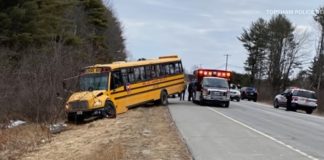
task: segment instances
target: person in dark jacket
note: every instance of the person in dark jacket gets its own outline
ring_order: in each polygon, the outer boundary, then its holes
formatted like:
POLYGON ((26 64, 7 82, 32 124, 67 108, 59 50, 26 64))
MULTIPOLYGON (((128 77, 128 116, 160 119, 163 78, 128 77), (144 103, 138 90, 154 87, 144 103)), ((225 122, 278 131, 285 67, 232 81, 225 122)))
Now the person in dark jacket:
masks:
POLYGON ((191 101, 193 92, 193 89, 194 85, 193 87, 194 83, 195 82, 190 82, 188 88, 188 101, 191 101))
POLYGON ((292 97, 292 93, 290 92, 289 91, 286 95, 287 102, 286 106, 287 104, 287 110, 290 110, 292 106, 291 107, 292 97))

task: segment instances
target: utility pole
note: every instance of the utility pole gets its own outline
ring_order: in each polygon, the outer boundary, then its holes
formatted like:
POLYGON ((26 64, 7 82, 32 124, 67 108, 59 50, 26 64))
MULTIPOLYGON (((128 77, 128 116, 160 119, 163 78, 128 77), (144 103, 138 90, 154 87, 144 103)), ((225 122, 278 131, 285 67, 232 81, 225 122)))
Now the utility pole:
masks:
POLYGON ((228 64, 228 57, 231 55, 227 54, 225 55, 226 57, 226 64, 225 69, 227 72, 228 64))

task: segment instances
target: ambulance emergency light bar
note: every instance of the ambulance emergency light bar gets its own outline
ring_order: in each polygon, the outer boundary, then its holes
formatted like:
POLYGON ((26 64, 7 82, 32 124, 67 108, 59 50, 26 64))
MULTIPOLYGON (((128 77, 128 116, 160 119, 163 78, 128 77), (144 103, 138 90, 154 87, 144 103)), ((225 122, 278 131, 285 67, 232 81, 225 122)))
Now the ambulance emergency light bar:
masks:
POLYGON ((194 75, 200 78, 203 77, 218 77, 228 79, 230 79, 232 75, 232 72, 230 71, 222 70, 206 69, 199 69, 194 71, 194 75))

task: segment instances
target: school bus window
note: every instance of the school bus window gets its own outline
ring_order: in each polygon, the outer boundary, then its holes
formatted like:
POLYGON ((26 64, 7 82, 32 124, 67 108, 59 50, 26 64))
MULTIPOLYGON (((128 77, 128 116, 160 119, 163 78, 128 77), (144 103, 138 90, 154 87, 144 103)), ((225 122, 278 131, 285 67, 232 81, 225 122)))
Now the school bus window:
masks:
POLYGON ((166 73, 165 71, 166 75, 168 75, 170 74, 170 69, 168 64, 164 64, 164 66, 166 73))
POLYGON ((150 80, 151 78, 151 67, 152 66, 148 65, 146 66, 145 67, 145 71, 146 75, 145 73, 146 77, 146 80, 150 80))
POLYGON ((141 79, 140 75, 141 77, 140 73, 140 69, 141 68, 138 67, 134 68, 134 72, 135 80, 136 82, 141 81, 141 79))
POLYGON ((114 71, 112 74, 111 85, 111 89, 115 89, 121 86, 123 86, 123 82, 122 78, 121 73, 120 71, 114 71))
POLYGON ((178 63, 176 61, 175 66, 175 72, 176 74, 180 73, 180 67, 178 63))
POLYGON ((160 64, 159 67, 160 65, 160 76, 164 76, 165 74, 165 69, 164 64, 160 64))
POLYGON ((159 76, 160 78, 160 66, 159 65, 155 65, 155 70, 158 78, 159 76))
POLYGON ((158 77, 156 71, 155 65, 152 65, 151 68, 151 72, 152 78, 154 78, 158 77))
POLYGON ((183 73, 184 72, 183 67, 181 62, 178 62, 180 69, 181 73, 183 73))
POLYGON ((144 66, 140 67, 140 76, 142 81, 146 79, 144 66))
POLYGON ((133 68, 128 68, 128 77, 129 83, 134 83, 135 81, 134 71, 133 68))
POLYGON ((170 65, 169 63, 170 70, 170 74, 174 74, 175 72, 175 68, 173 63, 171 63, 170 65))
POLYGON ((128 69, 124 68, 122 69, 121 70, 122 77, 124 84, 125 84, 129 82, 128 79, 127 70, 128 69))
POLYGON ((105 90, 108 89, 108 74, 106 73, 98 73, 96 74, 89 74, 81 76, 79 80, 79 89, 82 91, 101 90, 105 90))

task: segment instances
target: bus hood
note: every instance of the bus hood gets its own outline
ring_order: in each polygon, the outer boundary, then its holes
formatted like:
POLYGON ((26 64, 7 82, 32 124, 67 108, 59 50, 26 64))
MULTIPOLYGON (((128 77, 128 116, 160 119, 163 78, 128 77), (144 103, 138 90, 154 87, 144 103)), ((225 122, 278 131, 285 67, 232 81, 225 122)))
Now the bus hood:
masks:
POLYGON ((106 90, 97 90, 95 91, 86 91, 73 93, 69 98, 68 102, 77 101, 86 101, 94 99, 98 94, 103 92, 106 90))

